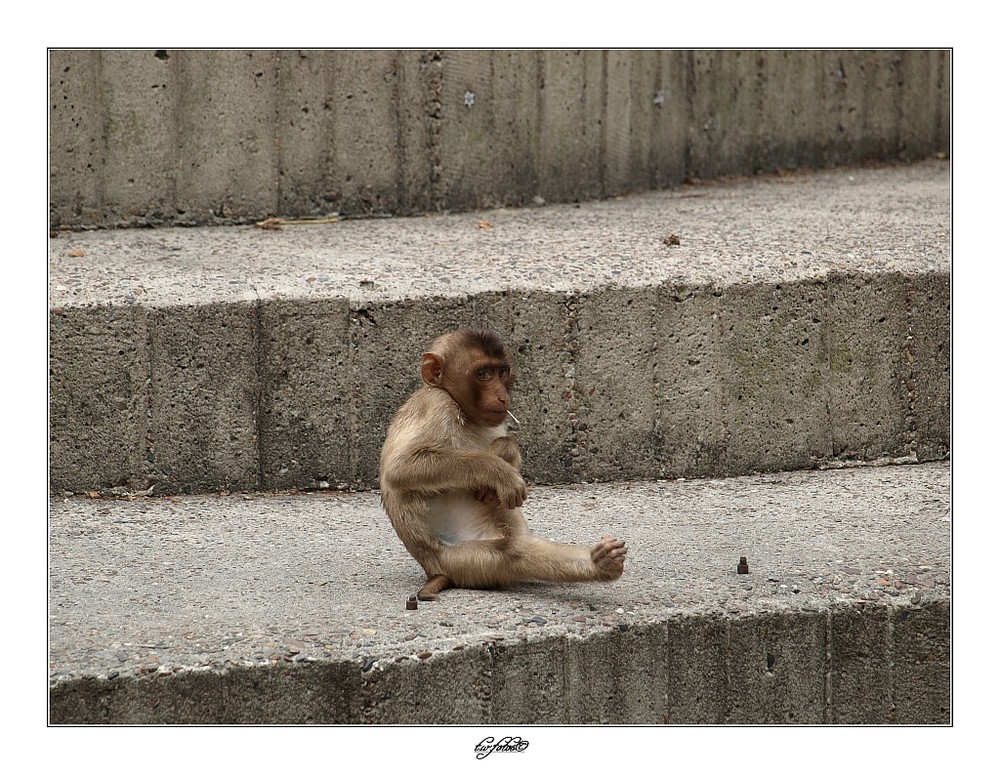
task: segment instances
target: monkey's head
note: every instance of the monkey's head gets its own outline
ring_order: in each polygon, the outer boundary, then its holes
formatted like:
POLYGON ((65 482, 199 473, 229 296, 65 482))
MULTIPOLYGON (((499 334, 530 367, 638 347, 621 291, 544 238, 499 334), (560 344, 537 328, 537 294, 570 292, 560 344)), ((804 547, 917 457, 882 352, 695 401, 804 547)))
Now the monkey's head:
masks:
POLYGON ((444 335, 435 340, 428 351, 423 354, 421 373, 423 380, 428 386, 445 390, 459 406, 468 421, 481 426, 495 427, 506 421, 510 404, 510 390, 513 384, 514 376, 510 352, 496 333, 488 330, 461 329, 444 335))

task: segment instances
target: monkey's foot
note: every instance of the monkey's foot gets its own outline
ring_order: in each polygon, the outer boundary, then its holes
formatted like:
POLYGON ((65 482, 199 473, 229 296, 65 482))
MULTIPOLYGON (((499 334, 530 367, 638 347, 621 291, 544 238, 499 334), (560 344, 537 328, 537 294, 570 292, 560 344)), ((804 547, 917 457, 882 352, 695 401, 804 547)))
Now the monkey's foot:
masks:
POLYGON ((616 580, 622 575, 624 568, 624 562, 628 549, 623 541, 606 536, 591 549, 591 558, 599 572, 600 580, 616 580))
POLYGON ((417 592, 417 599, 421 601, 434 601, 438 599, 438 592, 450 587, 452 585, 450 579, 443 575, 436 575, 429 578, 422 588, 417 592))

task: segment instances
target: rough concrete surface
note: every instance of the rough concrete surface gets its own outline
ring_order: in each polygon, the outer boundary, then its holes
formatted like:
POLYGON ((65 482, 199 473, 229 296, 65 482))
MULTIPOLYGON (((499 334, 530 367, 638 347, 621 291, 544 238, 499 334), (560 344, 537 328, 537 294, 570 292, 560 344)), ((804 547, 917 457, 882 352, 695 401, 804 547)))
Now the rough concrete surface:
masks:
POLYGON ((608 532, 628 540, 630 551, 624 578, 612 584, 555 585, 527 584, 502 592, 451 590, 409 612, 404 605, 423 577, 393 533, 374 493, 326 493, 211 495, 126 500, 74 498, 51 500, 49 520, 50 722, 55 723, 457 723, 461 724, 944 723, 950 722, 951 481, 946 462, 728 478, 535 487, 525 507, 529 523, 544 538, 587 543, 608 532), (748 559, 749 574, 736 574, 740 556, 748 559))
POLYGON ((398 214, 527 204, 534 200, 573 201, 673 185, 687 178, 847 164, 872 160, 914 160, 949 149, 951 134, 951 51, 939 50, 728 50, 552 51, 54 50, 49 53, 50 221, 53 225, 187 225, 241 222, 273 215, 398 214))
POLYGON ((161 494, 231 489, 375 486, 378 451, 391 413, 417 384, 419 353, 440 332, 459 325, 494 326, 512 346, 520 376, 515 397, 528 478, 538 483, 726 475, 876 459, 940 460, 950 449, 950 164, 931 160, 912 165, 816 172, 705 184, 599 202, 447 215, 286 225, 277 231, 246 227, 58 232, 50 241, 50 482, 53 493, 120 489, 161 494))

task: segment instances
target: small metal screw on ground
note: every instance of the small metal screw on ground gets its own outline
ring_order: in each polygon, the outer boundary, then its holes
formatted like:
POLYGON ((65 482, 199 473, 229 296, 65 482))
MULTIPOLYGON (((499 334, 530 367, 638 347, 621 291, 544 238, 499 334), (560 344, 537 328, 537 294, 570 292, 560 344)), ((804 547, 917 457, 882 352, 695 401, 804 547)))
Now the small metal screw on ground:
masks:
POLYGON ((416 596, 411 596, 406 602, 406 610, 414 610, 418 609, 418 602, 416 596))
POLYGON ((747 559, 745 556, 741 556, 739 562, 737 566, 737 574, 749 574, 749 569, 747 559))

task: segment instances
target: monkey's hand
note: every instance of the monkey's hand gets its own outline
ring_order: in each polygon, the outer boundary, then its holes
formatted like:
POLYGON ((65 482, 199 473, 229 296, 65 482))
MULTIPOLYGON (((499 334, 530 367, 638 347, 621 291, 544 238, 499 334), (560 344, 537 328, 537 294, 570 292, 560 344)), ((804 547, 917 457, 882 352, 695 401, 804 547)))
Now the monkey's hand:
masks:
POLYGON ((527 498, 527 492, 525 482, 518 472, 508 464, 501 469, 504 474, 496 477, 490 488, 478 490, 477 497, 480 501, 487 502, 493 501, 508 509, 519 508, 527 498))
MULTIPOLYGON (((508 436, 503 436, 493 440, 488 452, 497 456, 514 468, 516 479, 510 482, 515 494, 514 498, 505 500, 500 488, 495 489, 485 488, 477 490, 476 496, 479 501, 508 508, 519 507, 526 498, 526 491, 523 480, 519 475, 521 460, 520 452, 516 441, 508 436)), ((501 466, 502 470, 500 475, 493 480, 503 481, 509 472, 505 466, 501 466)))
MULTIPOLYGON (((476 499, 481 502, 496 507, 500 507, 507 509, 518 507, 520 505, 502 505, 498 495, 496 491, 485 489, 476 491, 475 495, 476 499)), ((526 493, 523 499, 519 502, 523 503, 526 498, 526 493)))

